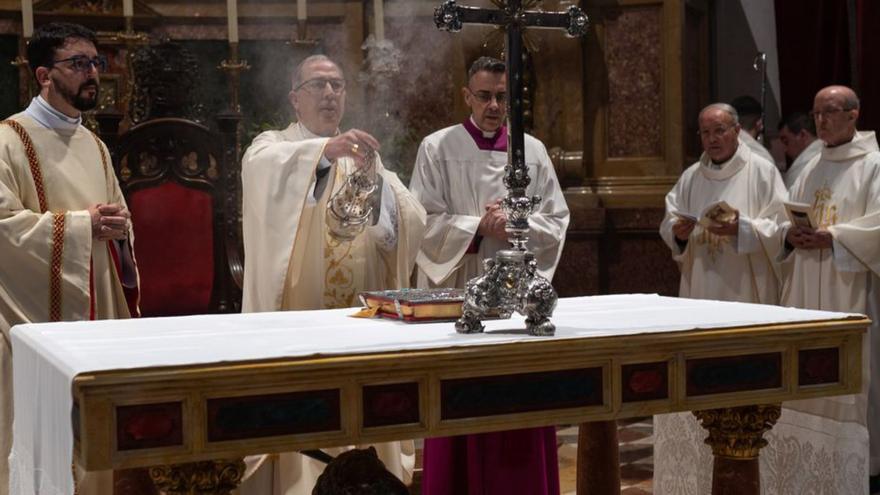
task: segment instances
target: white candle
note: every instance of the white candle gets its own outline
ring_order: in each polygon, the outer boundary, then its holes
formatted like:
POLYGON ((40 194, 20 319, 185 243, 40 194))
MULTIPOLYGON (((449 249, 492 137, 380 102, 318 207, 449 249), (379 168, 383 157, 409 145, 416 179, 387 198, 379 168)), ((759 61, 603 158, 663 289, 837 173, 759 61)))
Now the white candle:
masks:
POLYGON ((133 17, 133 0, 123 0, 123 13, 124 17, 133 17))
POLYGON ((383 40, 385 36, 384 27, 384 0, 373 0, 374 20, 374 33, 376 40, 383 40))
POLYGON ((22 32, 24 38, 30 38, 33 34, 34 25, 33 24, 33 9, 32 0, 21 0, 22 16, 22 32))
POLYGON ((236 43, 239 41, 238 28, 237 0, 227 0, 228 33, 228 38, 229 42, 236 43))
POLYGON ((297 20, 306 21, 307 19, 307 0, 297 0, 296 4, 297 8, 297 20))

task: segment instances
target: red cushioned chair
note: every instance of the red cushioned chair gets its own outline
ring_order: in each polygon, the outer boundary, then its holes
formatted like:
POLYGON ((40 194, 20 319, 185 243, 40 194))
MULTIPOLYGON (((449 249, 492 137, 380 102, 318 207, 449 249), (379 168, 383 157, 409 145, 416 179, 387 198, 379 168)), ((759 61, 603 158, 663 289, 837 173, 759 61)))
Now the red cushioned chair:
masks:
POLYGON ((157 118, 138 124, 116 138, 112 122, 100 121, 102 136, 111 148, 115 170, 132 215, 135 253, 140 275, 140 308, 143 316, 169 316, 240 311, 242 271, 238 190, 239 170, 236 153, 235 134, 239 117, 237 113, 218 117, 219 134, 193 121, 177 118, 157 118))

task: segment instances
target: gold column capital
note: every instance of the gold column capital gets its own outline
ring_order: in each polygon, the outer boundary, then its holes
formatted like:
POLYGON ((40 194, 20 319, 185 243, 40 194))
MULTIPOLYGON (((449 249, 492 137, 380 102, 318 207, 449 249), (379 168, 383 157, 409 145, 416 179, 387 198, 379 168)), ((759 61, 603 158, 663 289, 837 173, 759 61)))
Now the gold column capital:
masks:
POLYGON ((206 461, 191 463, 156 466, 149 468, 150 477, 157 488, 166 495, 191 495, 195 494, 206 495, 228 495, 241 484, 246 467, 243 459, 230 460, 206 461))
POLYGON ((781 413, 781 405, 755 405, 751 406, 694 411, 693 413, 700 422, 702 427, 709 431, 709 436, 705 439, 705 443, 711 446, 714 456, 740 460, 757 459, 760 449, 767 445, 767 441, 763 437, 764 433, 770 430, 779 418, 781 413))

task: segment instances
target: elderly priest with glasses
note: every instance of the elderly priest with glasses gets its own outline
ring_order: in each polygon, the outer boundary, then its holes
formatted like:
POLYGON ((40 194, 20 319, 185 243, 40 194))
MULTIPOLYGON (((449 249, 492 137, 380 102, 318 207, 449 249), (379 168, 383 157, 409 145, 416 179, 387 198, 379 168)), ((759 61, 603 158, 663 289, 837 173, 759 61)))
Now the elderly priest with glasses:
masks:
MULTIPOLYGON (((40 90, 26 110, 0 122, 0 298, 0 493, 7 492, 7 457, 10 453, 12 433, 12 361, 9 329, 20 323, 126 318, 137 315, 137 273, 131 250, 129 214, 104 144, 82 125, 82 112, 94 108, 98 102, 99 74, 106 69, 106 60, 97 54, 95 33, 81 26, 67 23, 49 23, 38 28, 26 48, 29 64, 40 90)), ((112 493, 112 472, 88 473, 76 472, 79 494, 112 493)), ((13 476, 12 485, 23 492, 36 481, 13 476)), ((27 462, 34 452, 12 452, 9 463, 27 462)))
MULTIPOLYGON (((307 57, 294 71, 289 99, 298 121, 281 131, 267 131, 256 137, 242 159, 243 227, 245 254, 243 308, 245 312, 345 308, 357 305, 359 291, 406 288, 424 230, 425 212, 394 173, 384 168, 378 156, 380 144, 370 133, 355 129, 340 132, 339 125, 345 111, 346 83, 340 66, 324 55, 307 57)), ((265 464, 242 485, 242 494, 310 494, 324 464, 294 453, 253 461, 249 467, 265 464)), ((412 441, 382 444, 376 447, 388 470, 408 482, 415 461, 412 441)))

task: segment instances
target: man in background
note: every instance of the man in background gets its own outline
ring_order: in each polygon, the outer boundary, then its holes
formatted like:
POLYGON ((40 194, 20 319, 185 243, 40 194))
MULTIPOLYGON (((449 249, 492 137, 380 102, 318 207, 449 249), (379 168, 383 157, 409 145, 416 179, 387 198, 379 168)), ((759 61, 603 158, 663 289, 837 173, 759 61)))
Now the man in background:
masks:
POLYGON ((811 116, 803 112, 794 112, 786 117, 779 125, 779 139, 783 146, 786 157, 791 161, 783 176, 787 188, 791 187, 808 162, 813 158, 819 155, 822 147, 822 142, 817 140, 814 120, 811 116))

